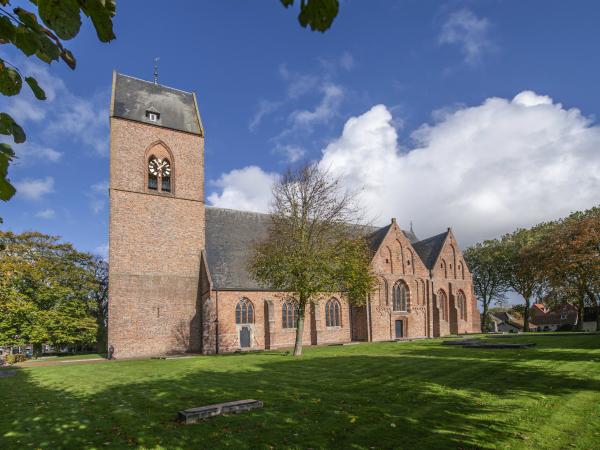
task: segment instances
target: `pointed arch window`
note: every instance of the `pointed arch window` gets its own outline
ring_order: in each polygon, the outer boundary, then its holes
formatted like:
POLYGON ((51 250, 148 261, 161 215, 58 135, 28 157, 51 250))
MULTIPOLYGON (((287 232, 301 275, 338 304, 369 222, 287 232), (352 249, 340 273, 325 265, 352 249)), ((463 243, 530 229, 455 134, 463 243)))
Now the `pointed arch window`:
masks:
POLYGON ((297 315, 298 313, 296 305, 289 301, 285 301, 282 306, 282 328, 296 328, 297 315))
POLYGON ((254 322, 254 308, 252 303, 246 298, 242 298, 236 306, 236 324, 250 324, 254 322))
POLYGON ((173 193, 173 176, 172 172, 173 170, 172 161, 166 148, 158 145, 152 148, 152 152, 146 161, 147 165, 147 189, 151 191, 168 194, 173 193))
POLYGON ((467 318, 466 303, 466 299, 464 293, 460 290, 457 297, 457 303, 459 310, 459 315, 462 320, 466 320, 467 318))
POLYGON ((438 306, 440 309, 440 315, 442 319, 447 321, 448 319, 448 312, 447 297, 444 291, 440 289, 438 292, 437 297, 438 306))
POLYGON ((394 286, 393 301, 393 311, 405 312, 407 311, 408 301, 408 297, 409 293, 408 288, 404 282, 399 282, 394 286))
POLYGON ((341 327, 341 307, 339 301, 336 299, 330 299, 326 304, 326 327, 341 327))
POLYGON ((387 280, 383 279, 382 280, 380 284, 380 290, 379 294, 380 306, 384 306, 388 304, 388 285, 387 280))

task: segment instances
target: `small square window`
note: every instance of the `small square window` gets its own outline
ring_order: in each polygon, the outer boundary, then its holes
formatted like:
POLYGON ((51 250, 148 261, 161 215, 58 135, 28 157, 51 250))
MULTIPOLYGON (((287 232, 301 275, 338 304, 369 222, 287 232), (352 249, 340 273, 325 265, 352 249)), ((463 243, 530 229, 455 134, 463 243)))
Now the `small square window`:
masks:
POLYGON ((159 113, 156 111, 146 110, 146 117, 149 121, 156 122, 158 121, 160 117, 160 113, 159 113))

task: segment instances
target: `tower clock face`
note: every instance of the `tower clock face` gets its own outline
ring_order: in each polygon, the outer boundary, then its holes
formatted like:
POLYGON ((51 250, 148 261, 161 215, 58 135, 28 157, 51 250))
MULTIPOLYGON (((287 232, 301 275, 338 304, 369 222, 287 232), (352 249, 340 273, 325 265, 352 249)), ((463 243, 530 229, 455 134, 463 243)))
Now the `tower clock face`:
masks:
POLYGON ((156 176, 169 177, 171 170, 169 162, 167 159, 161 160, 157 158, 152 158, 154 159, 150 160, 148 168, 151 175, 156 176))

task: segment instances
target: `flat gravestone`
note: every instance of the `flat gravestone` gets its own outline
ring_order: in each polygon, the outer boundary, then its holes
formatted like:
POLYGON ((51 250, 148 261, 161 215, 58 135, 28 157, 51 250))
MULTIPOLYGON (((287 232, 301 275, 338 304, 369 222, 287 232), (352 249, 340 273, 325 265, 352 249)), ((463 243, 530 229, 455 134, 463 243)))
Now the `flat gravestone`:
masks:
POLYGON ((263 407, 263 403, 260 401, 252 399, 248 399, 244 400, 241 400, 204 406, 180 411, 178 413, 179 420, 186 424, 193 424, 203 419, 219 415, 231 413, 238 413, 248 411, 254 409, 263 407))
POLYGON ((16 375, 16 370, 2 370, 4 371, 0 371, 0 378, 5 377, 11 377, 16 375))
POLYGON ((442 345, 459 345, 465 348, 476 348, 499 349, 524 348, 530 348, 535 346, 535 343, 488 343, 479 341, 476 339, 469 339, 465 340, 442 341, 442 345))

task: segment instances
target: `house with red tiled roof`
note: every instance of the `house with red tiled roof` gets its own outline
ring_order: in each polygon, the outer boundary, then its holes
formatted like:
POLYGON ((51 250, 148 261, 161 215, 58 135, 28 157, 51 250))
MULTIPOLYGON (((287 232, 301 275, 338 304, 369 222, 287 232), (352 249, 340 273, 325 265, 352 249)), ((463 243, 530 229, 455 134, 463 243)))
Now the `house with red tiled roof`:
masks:
POLYGON ((574 329, 578 322, 578 311, 576 307, 570 304, 562 305, 554 308, 550 308, 542 303, 535 303, 530 309, 530 321, 536 325, 540 331, 552 331, 570 329, 574 329))

